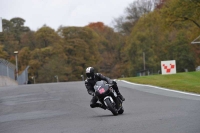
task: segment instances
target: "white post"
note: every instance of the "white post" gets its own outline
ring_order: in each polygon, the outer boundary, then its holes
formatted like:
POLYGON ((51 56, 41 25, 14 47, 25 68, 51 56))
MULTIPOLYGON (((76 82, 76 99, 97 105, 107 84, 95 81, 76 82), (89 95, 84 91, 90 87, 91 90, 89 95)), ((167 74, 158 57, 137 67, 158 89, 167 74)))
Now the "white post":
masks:
POLYGON ((2 18, 0 16, 0 32, 3 32, 2 23, 2 18))
POLYGON ((55 78, 57 79, 57 82, 59 82, 58 76, 56 74, 55 78))
POLYGON ((32 76, 33 81, 34 79, 34 85, 35 83, 35 76, 32 76))
POLYGON ((84 75, 81 75, 83 82, 84 80, 84 75))

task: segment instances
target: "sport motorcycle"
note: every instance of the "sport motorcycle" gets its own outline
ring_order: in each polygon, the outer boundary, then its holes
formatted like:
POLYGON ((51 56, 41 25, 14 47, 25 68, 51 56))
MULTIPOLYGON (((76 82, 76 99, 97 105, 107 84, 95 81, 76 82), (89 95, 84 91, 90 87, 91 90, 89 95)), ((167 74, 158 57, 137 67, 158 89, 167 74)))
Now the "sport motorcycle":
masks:
POLYGON ((124 110, 123 106, 122 105, 123 101, 117 96, 117 94, 114 89, 113 89, 111 84, 109 84, 105 81, 101 80, 102 81, 97 81, 94 87, 95 93, 95 95, 101 103, 107 107, 107 109, 111 111, 113 115, 123 114, 124 110))

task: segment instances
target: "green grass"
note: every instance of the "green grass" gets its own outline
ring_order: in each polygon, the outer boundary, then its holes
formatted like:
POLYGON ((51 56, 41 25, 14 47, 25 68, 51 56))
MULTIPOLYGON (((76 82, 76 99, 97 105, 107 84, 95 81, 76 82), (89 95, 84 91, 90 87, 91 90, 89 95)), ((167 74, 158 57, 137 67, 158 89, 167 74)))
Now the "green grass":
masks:
POLYGON ((120 80, 124 80, 135 83, 146 84, 151 85, 158 86, 170 89, 182 91, 187 92, 197 93, 200 94, 200 71, 198 71, 196 72, 178 73, 177 74, 165 75, 154 75, 148 76, 134 77, 124 78, 120 78, 120 80))

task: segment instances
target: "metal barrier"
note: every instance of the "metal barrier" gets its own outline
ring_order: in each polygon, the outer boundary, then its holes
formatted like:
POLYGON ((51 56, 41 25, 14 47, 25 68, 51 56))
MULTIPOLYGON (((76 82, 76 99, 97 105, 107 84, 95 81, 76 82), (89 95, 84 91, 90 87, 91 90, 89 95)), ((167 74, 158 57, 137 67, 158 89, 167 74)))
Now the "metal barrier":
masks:
POLYGON ((28 84, 28 70, 29 66, 27 66, 25 70, 18 76, 18 80, 17 80, 19 85, 28 84))
POLYGON ((0 60, 0 75, 9 77, 10 78, 14 80, 15 80, 15 65, 14 65, 6 60, 2 59, 1 57, 0 60))
MULTIPOLYGON (((15 67, 16 69, 15 65, 14 65, 6 60, 5 60, 1 58, 0 59, 0 76, 5 76, 10 78, 14 80, 15 80, 15 67)), ((17 81, 19 86, 20 85, 27 84, 28 82, 28 70, 29 66, 27 66, 25 70, 19 75, 17 81)))

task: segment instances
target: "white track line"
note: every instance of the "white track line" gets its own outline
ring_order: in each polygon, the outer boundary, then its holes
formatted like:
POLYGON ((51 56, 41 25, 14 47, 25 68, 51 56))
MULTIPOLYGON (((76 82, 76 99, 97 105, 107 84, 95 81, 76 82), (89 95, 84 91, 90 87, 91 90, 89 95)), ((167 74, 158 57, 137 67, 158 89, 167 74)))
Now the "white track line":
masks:
POLYGON ((162 90, 174 92, 188 95, 196 96, 200 97, 200 95, 198 94, 191 93, 185 92, 174 90, 172 90, 164 88, 151 85, 147 85, 134 83, 123 80, 118 80, 121 81, 122 81, 126 83, 135 85, 144 86, 151 87, 162 90))

